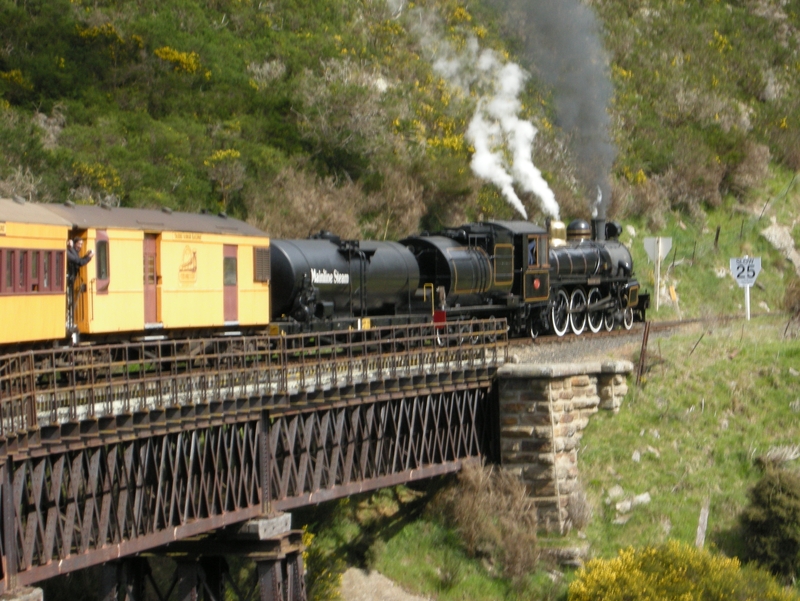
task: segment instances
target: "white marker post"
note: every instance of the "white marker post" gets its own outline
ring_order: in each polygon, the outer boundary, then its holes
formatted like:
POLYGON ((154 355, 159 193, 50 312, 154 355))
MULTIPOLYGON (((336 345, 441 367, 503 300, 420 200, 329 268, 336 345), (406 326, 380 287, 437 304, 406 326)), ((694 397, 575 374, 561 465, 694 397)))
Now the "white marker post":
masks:
POLYGON ((660 303, 659 301, 660 279, 660 270, 661 260, 665 258, 671 249, 672 241, 670 237, 663 238, 658 236, 657 238, 644 238, 644 246, 650 260, 654 262, 656 266, 655 271, 655 299, 656 303, 655 308, 658 312, 660 303))
POLYGON ((733 277, 739 286, 745 289, 745 300, 746 320, 750 321, 750 289, 754 284, 761 269, 761 257, 755 258, 746 256, 742 258, 730 258, 730 270, 733 277))

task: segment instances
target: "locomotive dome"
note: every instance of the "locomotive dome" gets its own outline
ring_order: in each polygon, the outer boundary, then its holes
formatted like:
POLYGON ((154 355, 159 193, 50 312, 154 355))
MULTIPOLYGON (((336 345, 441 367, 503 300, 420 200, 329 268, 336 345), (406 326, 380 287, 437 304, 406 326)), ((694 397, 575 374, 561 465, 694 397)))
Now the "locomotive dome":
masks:
POLYGON ((590 240, 592 236, 592 228, 588 221, 581 219, 572 220, 567 227, 567 239, 571 241, 590 240))

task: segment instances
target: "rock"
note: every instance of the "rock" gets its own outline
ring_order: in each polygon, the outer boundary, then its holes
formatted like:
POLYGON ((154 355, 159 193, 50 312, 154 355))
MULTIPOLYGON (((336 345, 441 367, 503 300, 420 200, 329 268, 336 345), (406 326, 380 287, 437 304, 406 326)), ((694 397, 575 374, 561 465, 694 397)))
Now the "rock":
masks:
POLYGON ((637 450, 635 450, 632 456, 632 460, 637 463, 639 463, 641 459, 641 455, 639 451, 637 450))
POLYGON ((624 489, 619 485, 614 485, 608 492, 607 499, 612 502, 623 497, 625 494, 624 489))
POLYGON ((636 496, 631 500, 631 507, 635 507, 637 506, 649 504, 651 500, 650 494, 646 492, 636 496))

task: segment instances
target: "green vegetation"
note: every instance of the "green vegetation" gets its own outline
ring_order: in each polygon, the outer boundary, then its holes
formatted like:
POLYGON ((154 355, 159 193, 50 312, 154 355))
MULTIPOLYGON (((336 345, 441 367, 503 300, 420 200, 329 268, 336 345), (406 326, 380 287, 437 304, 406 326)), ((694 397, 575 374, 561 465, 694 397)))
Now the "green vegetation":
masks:
MULTIPOLYGON (((469 219, 514 216, 496 188, 471 174, 465 133, 483 83, 462 89, 443 79, 430 64, 448 48, 461 53, 471 39, 505 60, 520 62, 531 74, 521 96, 521 114, 538 128, 534 159, 558 197, 563 217, 588 216, 587 193, 577 182, 575 159, 556 120, 551 92, 536 78, 537 68, 513 51, 524 46, 528 25, 513 0, 502 7, 454 0, 431 0, 396 6, 373 0, 257 2, 253 0, 34 0, 23 3, 1 0, 0 25, 4 42, 0 61, 0 193, 34 199, 229 211, 279 236, 302 235, 323 227, 344 235, 393 238, 415 230, 469 219)), ((620 219, 640 216, 654 226, 663 225, 670 210, 678 210, 695 220, 728 195, 740 202, 766 179, 770 165, 793 170, 800 167, 797 124, 800 120, 800 68, 795 56, 800 15, 792 3, 657 0, 649 2, 592 2, 603 26, 615 94, 610 108, 618 157, 613 169, 614 203, 611 216, 620 219)), ((533 219, 542 217, 530 194, 521 197, 533 219)))
POLYGON ((593 601, 599 599, 606 601, 643 601, 653 599, 679 599, 683 601, 719 601, 752 599, 790 601, 798 597, 783 589, 765 572, 752 567, 741 567, 739 561, 711 554, 673 541, 656 548, 651 547, 638 551, 628 549, 620 551, 616 558, 609 560, 592 560, 569 587, 569 601, 593 601))
POLYGON ((788 459, 794 459, 797 452, 797 447, 785 447, 782 454, 768 458, 763 476, 750 491, 750 502, 741 515, 742 525, 746 542, 746 557, 766 566, 789 581, 794 580, 800 570, 800 478, 795 472, 781 469, 780 463, 788 459))

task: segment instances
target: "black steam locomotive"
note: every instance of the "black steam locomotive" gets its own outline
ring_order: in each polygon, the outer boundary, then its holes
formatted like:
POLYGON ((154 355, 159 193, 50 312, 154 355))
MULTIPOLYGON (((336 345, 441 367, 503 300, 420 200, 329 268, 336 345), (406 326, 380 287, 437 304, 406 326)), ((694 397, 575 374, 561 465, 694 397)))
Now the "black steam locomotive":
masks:
POLYGON ((512 335, 536 335, 549 330, 562 337, 569 330, 578 335, 585 331, 611 330, 617 323, 629 329, 635 320, 644 320, 650 296, 639 292, 639 284, 634 277, 630 252, 618 239, 622 229, 616 222, 574 220, 565 228, 562 222, 551 222, 548 229, 523 221, 497 221, 474 223, 430 234, 425 233, 394 242, 342 240, 326 231, 306 240, 271 240, 272 321, 286 332, 319 331, 431 321, 454 328, 480 318, 506 318, 512 335))

